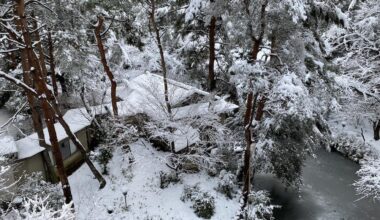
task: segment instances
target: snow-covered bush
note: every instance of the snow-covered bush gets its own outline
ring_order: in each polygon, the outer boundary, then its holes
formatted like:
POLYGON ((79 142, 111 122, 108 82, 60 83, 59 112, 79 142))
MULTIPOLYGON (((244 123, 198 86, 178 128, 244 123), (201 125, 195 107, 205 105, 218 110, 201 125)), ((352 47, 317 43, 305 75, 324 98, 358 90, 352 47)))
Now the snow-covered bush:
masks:
POLYGON ((228 198, 232 199, 235 192, 236 192, 235 187, 236 189, 236 176, 230 172, 226 171, 227 170, 222 170, 219 175, 220 182, 219 180, 216 190, 222 193, 228 197, 228 198))
POLYGON ((363 196, 363 198, 367 197, 371 197, 376 200, 380 200, 380 158, 370 158, 370 159, 362 161, 360 170, 357 173, 360 179, 353 184, 356 188, 358 193, 363 196))
POLYGON ((275 208, 279 208, 279 206, 272 205, 270 200, 269 195, 266 191, 258 191, 256 192, 252 192, 249 196, 249 203, 245 211, 246 220, 270 220, 274 219, 273 216, 273 211, 275 208))
POLYGON ((75 219, 74 209, 72 203, 68 204, 63 204, 61 208, 55 209, 49 204, 50 198, 48 197, 42 198, 35 196, 33 199, 29 198, 24 199, 21 210, 15 210, 6 216, 4 216, 5 218, 9 217, 10 218, 19 220, 23 219, 30 220, 68 220, 75 219))
POLYGON ((135 142, 141 136, 145 136, 144 124, 148 119, 146 115, 141 114, 137 114, 137 115, 129 117, 121 118, 117 120, 109 117, 102 119, 101 122, 103 130, 99 134, 102 138, 101 142, 113 145, 119 145, 123 146, 135 142))
POLYGON ((209 193, 201 191, 201 190, 198 184, 197 185, 191 186, 185 186, 181 199, 184 203, 186 201, 191 201, 192 205, 192 207, 197 215, 198 216, 206 219, 210 219, 213 215, 215 211, 215 202, 214 197, 212 197, 209 193))
POLYGON ((22 184, 18 188, 17 195, 23 199, 33 198, 35 197, 40 198, 44 198, 43 200, 45 203, 45 208, 58 209, 63 206, 64 202, 62 191, 59 184, 53 184, 49 182, 46 182, 40 173, 33 173, 33 174, 26 176, 23 180, 22 184))
POLYGON ((95 156, 95 160, 101 165, 102 169, 102 174, 107 175, 108 173, 107 165, 112 158, 113 157, 112 150, 112 149, 108 147, 104 147, 99 149, 95 156))
POLYGON ((356 162, 359 162, 369 154, 370 154, 371 150, 369 146, 362 140, 349 134, 341 133, 335 137, 331 146, 332 150, 335 150, 347 157, 356 162))
POLYGON ((171 146, 173 142, 175 137, 174 138, 173 132, 178 128, 182 126, 178 124, 180 123, 171 122, 168 120, 163 120, 161 121, 150 121, 146 123, 145 128, 146 129, 148 134, 149 140, 153 145, 153 146, 159 150, 166 151, 172 151, 171 146))
POLYGON ((177 172, 169 172, 167 173, 162 171, 159 173, 160 177, 160 188, 162 189, 167 188, 170 184, 171 183, 175 184, 181 181, 181 179, 177 172))

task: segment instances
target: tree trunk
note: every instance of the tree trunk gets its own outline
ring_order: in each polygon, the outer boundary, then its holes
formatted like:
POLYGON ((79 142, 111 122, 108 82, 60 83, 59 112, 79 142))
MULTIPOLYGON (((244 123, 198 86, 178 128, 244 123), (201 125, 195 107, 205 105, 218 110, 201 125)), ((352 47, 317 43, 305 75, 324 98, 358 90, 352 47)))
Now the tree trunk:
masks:
POLYGON ((52 153, 56 162, 57 169, 60 180, 65 198, 65 203, 67 204, 71 202, 72 200, 72 196, 70 186, 65 170, 63 160, 58 141, 55 128, 54 125, 54 114, 50 108, 49 104, 46 99, 42 104, 43 111, 45 115, 45 120, 48 130, 52 147, 52 153))
POLYGON ((209 91, 213 91, 216 87, 215 73, 214 69, 215 57, 215 44, 216 24, 216 17, 214 16, 211 17, 209 32, 209 64, 208 85, 209 91))
POLYGON ((84 147, 77 138, 72 132, 69 126, 64 119, 62 114, 57 104, 55 99, 53 99, 52 102, 51 106, 54 110, 55 112, 55 116, 64 129, 66 133, 77 148, 80 152, 91 171, 97 179, 98 180, 100 184, 99 188, 102 189, 106 185, 106 181, 101 174, 96 168, 92 162, 89 158, 86 151, 84 147))
MULTIPOLYGON (((166 64, 165 60, 164 53, 161 41, 160 33, 156 23, 155 16, 155 9, 156 11, 155 4, 155 0, 151 0, 150 3, 151 11, 149 12, 152 28, 155 33, 156 41, 157 41, 157 45, 159 49, 161 64, 162 71, 163 73, 164 91, 165 101, 169 118, 169 120, 172 120, 172 112, 171 105, 169 101, 169 95, 167 79, 167 73, 166 64)), ((175 144, 173 140, 171 143, 171 149, 172 153, 175 153, 175 144)), ((173 129, 169 128, 169 132, 173 133, 173 129)))
POLYGON ((55 65, 54 50, 54 46, 51 34, 51 31, 48 31, 48 41, 49 57, 50 71, 50 75, 52 83, 54 94, 56 96, 58 96, 58 89, 56 76, 55 69, 55 65))
MULTIPOLYGON (((22 52, 24 60, 25 67, 30 69, 23 69, 27 74, 32 73, 37 92, 39 96, 43 96, 44 92, 42 86, 47 84, 41 83, 43 81, 41 69, 37 59, 34 59, 34 54, 30 35, 27 24, 25 13, 25 4, 24 0, 15 0, 16 3, 15 8, 15 13, 17 17, 17 23, 18 29, 21 33, 24 41, 25 47, 22 52), (35 68, 32 72, 32 68, 31 67, 35 68)), ((68 179, 64 169, 63 161, 58 142, 54 125, 54 113, 50 109, 49 104, 45 98, 42 102, 42 108, 45 115, 45 121, 49 132, 50 140, 52 146, 52 150, 54 158, 56 162, 58 174, 61 184, 66 203, 70 203, 72 200, 72 196, 70 187, 68 179)))
MULTIPOLYGON (((39 115, 36 105, 37 107, 37 101, 33 95, 26 91, 26 95, 29 106, 31 110, 32 121, 34 130, 37 134, 39 141, 40 146, 45 146, 45 139, 43 131, 42 120, 40 114, 39 115)), ((23 80, 25 84, 31 87, 32 87, 33 83, 29 71, 31 68, 29 61, 28 61, 26 48, 23 48, 20 54, 21 56, 21 62, 23 70, 23 80)), ((20 21, 20 20, 16 20, 16 22, 19 29, 20 21)), ((12 39, 16 41, 16 38, 12 39)))
POLYGON ((253 61, 257 60, 257 57, 260 50, 260 47, 262 39, 254 39, 253 42, 252 55, 252 59, 253 61))
POLYGON ((272 33, 271 42, 270 62, 274 63, 274 61, 277 55, 276 52, 277 45, 276 44, 276 33, 274 32, 272 33))
POLYGON ((34 38, 37 43, 36 44, 39 56, 38 55, 39 65, 41 70, 42 76, 45 81, 47 81, 47 70, 45 62, 45 54, 43 49, 41 40, 40 35, 38 29, 38 24, 34 14, 34 12, 33 11, 31 15, 32 17, 32 23, 34 31, 34 38))
POLYGON ((63 74, 65 73, 60 73, 63 75, 57 75, 57 74, 55 75, 57 80, 60 84, 61 85, 62 93, 63 94, 67 93, 67 88, 64 76, 63 74))
POLYGON ((257 57, 260 50, 260 46, 262 43, 264 36, 266 25, 266 8, 268 4, 268 0, 265 0, 263 4, 262 3, 260 18, 260 32, 258 37, 257 38, 253 36, 253 40, 252 55, 252 59, 253 61, 257 60, 257 57))
POLYGON ((150 18, 152 26, 156 36, 157 45, 159 49, 161 64, 163 74, 164 84, 164 89, 165 101, 167 108, 168 113, 170 118, 172 118, 172 113, 171 106, 169 100, 169 96, 167 78, 167 73, 166 64, 165 60, 164 53, 161 41, 160 33, 156 23, 155 16, 155 0, 151 0, 151 7, 150 18))
POLYGON ((263 95, 260 100, 258 104, 255 118, 256 121, 261 121, 262 118, 264 114, 264 110, 265 104, 267 100, 266 96, 263 95))
POLYGON ((380 140, 380 120, 377 120, 379 121, 373 123, 374 139, 374 140, 378 141, 376 140, 380 140))
POLYGON ((62 114, 59 109, 58 103, 57 101, 42 79, 37 77, 36 82, 40 83, 38 88, 42 87, 44 91, 42 95, 37 92, 32 88, 24 83, 19 82, 19 80, 4 73, 4 72, 0 71, 0 77, 4 78, 14 83, 18 86, 22 88, 34 96, 37 97, 44 102, 47 102, 52 110, 54 110, 54 117, 56 117, 63 127, 65 131, 69 137, 77 147, 83 156, 85 161, 88 165, 90 169, 93 173, 100 183, 100 188, 103 188, 105 186, 106 182, 89 159, 83 146, 76 137, 71 131, 68 124, 64 120, 62 114))
MULTIPOLYGON (((84 147, 80 142, 75 135, 71 130, 69 126, 63 118, 63 115, 60 110, 58 104, 58 102, 55 97, 51 92, 46 85, 46 81, 43 80, 37 77, 36 79, 35 77, 36 85, 40 85, 41 93, 42 94, 44 94, 47 100, 45 100, 46 102, 50 101, 49 105, 51 109, 54 113, 52 119, 54 124, 55 119, 57 119, 64 129, 66 133, 77 148, 80 152, 84 159, 84 160, 89 167, 91 171, 100 183, 100 189, 104 188, 105 184, 106 186, 106 181, 97 169, 89 158, 86 151, 84 147)), ((35 55, 32 50, 32 61, 34 57, 37 62, 37 58, 35 55)), ((38 70, 38 67, 36 66, 35 70, 38 70)))
POLYGON ((113 74, 110 69, 106 59, 105 51, 103 43, 101 38, 102 36, 101 30, 104 22, 104 18, 102 16, 98 16, 98 21, 96 26, 95 27, 95 35, 99 51, 102 64, 107 75, 111 83, 111 98, 113 111, 114 117, 118 117, 118 111, 117 102, 116 91, 117 85, 113 74))
POLYGON ((253 91, 250 91, 247 97, 246 108, 246 110, 244 120, 244 133, 245 137, 246 147, 244 154, 243 176, 243 203, 241 209, 241 214, 240 219, 244 218, 243 214, 246 207, 247 207, 249 195, 250 193, 250 188, 251 182, 250 184, 251 174, 250 170, 251 160, 251 154, 252 140, 251 123, 253 115, 253 91))

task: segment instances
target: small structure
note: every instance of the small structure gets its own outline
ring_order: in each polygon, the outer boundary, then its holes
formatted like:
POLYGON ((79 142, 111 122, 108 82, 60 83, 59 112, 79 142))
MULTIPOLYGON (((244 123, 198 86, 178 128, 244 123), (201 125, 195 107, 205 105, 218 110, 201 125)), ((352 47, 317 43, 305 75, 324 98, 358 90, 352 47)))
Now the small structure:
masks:
MULTIPOLYGON (((119 98, 123 100, 117 103, 120 116, 133 116, 137 114, 145 114, 155 120, 160 120, 168 117, 164 106, 164 89, 162 76, 154 74, 146 73, 136 77, 129 82, 127 87, 120 87, 118 91, 119 98)), ((210 112, 219 113, 231 112, 239 107, 237 105, 227 102, 223 98, 219 97, 185 84, 169 79, 168 82, 170 95, 169 99, 173 107, 173 120, 177 120, 189 117, 196 117, 210 112)), ((21 172, 14 172, 14 179, 20 177, 22 173, 26 173, 41 172, 44 178, 53 181, 58 181, 57 172, 52 154, 50 150, 40 146, 37 134, 34 133, 26 137, 17 141, 13 144, 2 144, 9 154, 16 155, 20 165, 17 169, 21 172)), ((111 104, 106 104, 97 106, 90 107, 91 115, 83 108, 74 109, 67 111, 63 118, 87 151, 92 150, 90 144, 93 136, 92 125, 94 116, 110 113, 111 104)), ((63 128, 59 123, 55 123, 55 127, 66 171, 71 173, 82 164, 83 159, 81 154, 69 138, 63 128)), ((180 151, 199 140, 199 132, 190 126, 185 132, 176 134, 175 144, 176 146, 176 151, 180 151)), ((49 134, 46 127, 44 130, 46 144, 50 145, 49 134)))
MULTIPOLYGON (((51 152, 48 148, 45 153, 45 148, 39 145, 38 135, 34 133, 24 138, 16 141, 18 155, 18 159, 21 165, 20 169, 28 173, 37 172, 41 172, 43 177, 57 182, 57 171, 55 167, 55 162, 51 152)), ((69 138, 64 129, 59 123, 55 123, 55 127, 60 148, 64 162, 64 165, 67 172, 73 172, 82 162, 83 158, 80 152, 69 138)), ((74 109, 68 111, 64 116, 66 123, 69 124, 71 130, 82 144, 88 152, 89 150, 89 138, 90 132, 89 128, 92 120, 88 116, 88 114, 82 113, 80 109, 74 109)), ((43 129, 46 140, 46 144, 50 145, 49 134, 47 128, 43 129)))

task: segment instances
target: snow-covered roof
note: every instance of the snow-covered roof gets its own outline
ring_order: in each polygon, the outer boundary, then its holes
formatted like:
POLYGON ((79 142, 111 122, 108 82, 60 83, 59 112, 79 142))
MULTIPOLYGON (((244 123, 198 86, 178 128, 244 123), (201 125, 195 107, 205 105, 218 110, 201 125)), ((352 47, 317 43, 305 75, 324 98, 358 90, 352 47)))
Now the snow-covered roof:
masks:
POLYGON ((34 138, 32 134, 31 136, 29 136, 16 142, 18 154, 18 159, 25 159, 33 156, 43 151, 46 148, 41 147, 38 143, 37 135, 36 134, 34 138))
MULTIPOLYGON (((164 89, 163 76, 147 72, 139 75, 133 78, 129 81, 127 86, 118 85, 117 90, 117 96, 121 98, 126 100, 130 95, 130 90, 135 91, 151 99, 160 99, 164 97, 164 89)), ((167 79, 168 85, 169 96, 169 100, 172 105, 178 104, 179 102, 183 101, 194 94, 198 94, 204 96, 208 96, 211 94, 207 92, 186 84, 171 79, 167 79)), ((110 100, 110 91, 108 91, 108 100, 110 100)), ((215 96, 216 99, 220 99, 221 97, 215 96)))
MULTIPOLYGON (((43 151, 45 148, 41 147, 39 144, 37 133, 34 133, 26 137, 17 141, 16 142, 18 153, 18 159, 24 159, 35 155, 43 151)), ((75 133, 90 125, 92 120, 91 119, 84 109, 74 109, 68 111, 64 116, 65 121, 70 127, 72 132, 75 133)), ((55 123, 55 127, 58 141, 63 140, 68 137, 63 127, 59 123, 55 123)), ((50 145, 49 134, 47 128, 43 130, 45 137, 46 143, 50 145)))
MULTIPOLYGON (((147 73, 138 76, 131 80, 125 88, 121 87, 120 94, 124 100, 117 103, 120 116, 131 116, 140 113, 145 113, 152 118, 158 120, 165 117, 163 77, 155 74, 147 73)), ((239 107, 238 106, 227 102, 219 97, 215 96, 216 101, 194 104, 183 107, 173 108, 174 119, 179 119, 187 117, 192 117, 206 114, 210 112, 220 113, 230 111, 239 107)), ((169 99, 173 105, 182 102, 195 93, 209 97, 209 93, 176 81, 168 79, 169 95, 169 99)), ((70 127, 71 131, 75 133, 91 125, 92 118, 87 112, 85 108, 79 108, 67 111, 63 118, 70 127)), ((44 150, 39 144, 37 133, 32 134, 16 142, 18 153, 18 159, 24 159, 30 157, 44 150)), ((178 145, 178 150, 192 144, 193 141, 197 141, 199 134, 192 131, 185 134, 178 134, 179 137, 185 137, 185 140, 176 140, 176 149, 178 145)), ((107 109, 112 111, 111 103, 102 105, 90 107, 93 115, 99 115, 107 113, 107 109)), ((68 138, 68 136, 62 126, 57 122, 55 126, 58 142, 68 138)), ((44 128, 44 133, 47 144, 50 144, 48 129, 44 128)))
POLYGON ((17 150, 16 145, 13 138, 11 136, 1 135, 0 136, 0 156, 2 156, 17 153, 17 150))
POLYGON ((194 117, 207 114, 212 112, 213 113, 221 113, 233 111, 234 109, 238 108, 238 106, 232 103, 230 103, 222 99, 221 99, 210 103, 211 102, 198 103, 176 108, 173 109, 173 118, 177 120, 179 119, 186 118, 194 117))
MULTIPOLYGON (((128 82, 128 86, 120 88, 118 95, 120 97, 129 105, 134 107, 135 111, 143 112, 155 119, 166 117, 166 107, 164 99, 164 88, 163 77, 157 74, 145 73, 134 78, 128 82)), ((169 100, 172 106, 181 103, 193 95, 198 94, 213 100, 211 105, 207 102, 189 105, 184 107, 173 108, 172 110, 175 119, 179 119, 190 116, 202 115, 211 112, 220 113, 230 111, 239 107, 238 106, 227 102, 220 97, 216 96, 192 86, 169 79, 168 80, 169 100)))
POLYGON ((186 126, 181 129, 179 129, 175 130, 173 135, 174 139, 175 152, 178 152, 190 146, 199 142, 200 140, 200 135, 198 131, 192 127, 190 126, 186 126))

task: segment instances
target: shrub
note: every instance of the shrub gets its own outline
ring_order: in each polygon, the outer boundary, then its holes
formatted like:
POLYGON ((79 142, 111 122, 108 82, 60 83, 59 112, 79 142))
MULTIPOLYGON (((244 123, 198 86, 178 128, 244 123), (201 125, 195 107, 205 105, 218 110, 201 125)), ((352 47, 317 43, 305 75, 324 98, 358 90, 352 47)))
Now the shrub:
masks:
POLYGON ((235 182, 236 176, 230 172, 225 171, 227 170, 222 170, 219 175, 220 180, 216 189, 218 191, 222 193, 228 197, 230 199, 232 199, 235 192, 235 182))
POLYGON ((185 186, 184 191, 181 197, 181 200, 185 202, 186 201, 191 201, 192 203, 192 207, 194 210, 195 214, 199 217, 207 219, 210 219, 213 215, 215 211, 215 202, 214 197, 213 197, 206 192, 202 192, 199 187, 199 185, 196 185, 192 186, 185 186))
POLYGON ((180 182, 180 178, 178 174, 175 172, 166 173, 161 171, 159 175, 160 175, 160 188, 163 189, 168 187, 170 183, 176 183, 180 182))
POLYGON ((100 150, 99 148, 99 153, 97 154, 95 158, 99 163, 102 167, 102 174, 107 175, 108 173, 107 165, 112 158, 113 156, 111 149, 107 148, 101 148, 100 150))
POLYGON ((280 206, 274 205, 272 205, 268 194, 266 191, 259 191, 255 192, 252 192, 249 196, 248 206, 244 209, 242 215, 238 214, 240 216, 244 216, 244 219, 249 220, 270 220, 274 219, 273 214, 273 210, 276 208, 280 208, 280 206))

